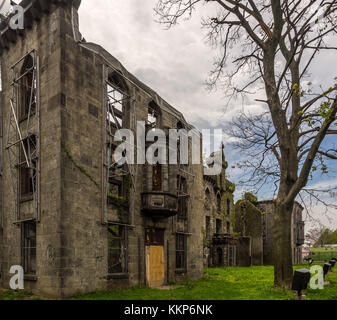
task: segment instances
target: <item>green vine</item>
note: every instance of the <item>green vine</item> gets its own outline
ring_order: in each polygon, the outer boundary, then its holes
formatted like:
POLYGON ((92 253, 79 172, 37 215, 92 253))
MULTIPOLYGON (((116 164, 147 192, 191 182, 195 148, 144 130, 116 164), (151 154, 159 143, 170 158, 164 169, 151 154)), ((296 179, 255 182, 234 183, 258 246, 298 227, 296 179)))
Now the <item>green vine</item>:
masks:
POLYGON ((129 201, 123 197, 118 197, 110 193, 109 192, 108 197, 109 203, 115 206, 119 207, 123 207, 125 209, 129 209, 129 201))
POLYGON ((74 160, 70 153, 70 152, 65 146, 63 142, 61 142, 61 146, 68 158, 81 173, 85 175, 88 179, 94 183, 99 190, 100 188, 100 186, 99 185, 89 173, 81 166, 74 160))

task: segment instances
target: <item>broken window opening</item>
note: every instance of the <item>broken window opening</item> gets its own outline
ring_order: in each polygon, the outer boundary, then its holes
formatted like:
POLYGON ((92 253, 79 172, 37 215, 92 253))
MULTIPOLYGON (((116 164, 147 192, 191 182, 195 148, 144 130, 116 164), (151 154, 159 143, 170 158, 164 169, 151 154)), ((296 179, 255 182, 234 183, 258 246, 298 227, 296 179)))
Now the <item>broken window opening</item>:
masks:
POLYGON ((127 247, 126 234, 127 234, 125 226, 112 224, 108 226, 108 274, 127 273, 127 247))
POLYGON ((19 174, 19 192, 21 200, 27 200, 27 197, 31 198, 36 190, 37 186, 37 158, 36 149, 37 151, 36 145, 37 141, 36 140, 36 136, 33 135, 24 140, 20 146, 20 153, 19 174), (30 165, 28 166, 26 159, 26 154, 30 165))
POLYGON ((217 197, 217 210, 220 211, 221 211, 221 196, 218 192, 217 197))
MULTIPOLYGON (((129 97, 127 90, 127 86, 118 74, 114 73, 109 77, 107 84, 107 95, 108 101, 107 120, 109 124, 116 129, 123 128, 123 120, 125 108, 125 104, 129 97)), ((112 134, 114 132, 109 132, 112 134)))
POLYGON ((230 222, 227 222, 227 234, 230 234, 230 222))
POLYGON ((183 234, 176 234, 176 269, 178 270, 182 270, 186 271, 187 265, 187 236, 183 234))
POLYGON ((217 234, 221 234, 222 232, 222 220, 220 219, 216 219, 216 232, 217 234))
POLYGON ((24 271, 24 275, 36 275, 36 222, 29 221, 22 223, 21 227, 22 233, 21 245, 22 253, 22 264, 24 271))
POLYGON ((160 110, 158 106, 153 102, 151 102, 148 107, 148 116, 146 124, 149 127, 153 129, 157 127, 159 127, 160 115, 160 110))
POLYGON ((32 55, 28 55, 25 59, 22 66, 20 74, 19 87, 20 88, 19 93, 20 97, 19 116, 20 120, 25 120, 29 116, 35 114, 36 110, 37 98, 37 83, 36 78, 34 74, 34 67, 35 69, 34 60, 32 55))

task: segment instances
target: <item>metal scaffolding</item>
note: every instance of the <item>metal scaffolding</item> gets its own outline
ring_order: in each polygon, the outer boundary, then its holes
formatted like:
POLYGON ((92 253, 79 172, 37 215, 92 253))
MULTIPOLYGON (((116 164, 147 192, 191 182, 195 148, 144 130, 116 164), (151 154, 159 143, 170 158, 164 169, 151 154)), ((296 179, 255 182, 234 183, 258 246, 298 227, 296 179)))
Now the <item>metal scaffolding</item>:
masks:
MULTIPOLYGON (((116 132, 121 129, 130 126, 124 126, 123 121, 125 120, 124 111, 125 106, 129 104, 134 111, 135 107, 135 90, 132 96, 128 94, 127 90, 123 88, 123 84, 115 83, 110 79, 111 74, 116 73, 114 69, 109 68, 109 66, 104 66, 105 88, 103 118, 103 131, 104 153, 103 187, 103 204, 104 212, 103 223, 109 223, 107 214, 108 206, 108 196, 111 179, 123 179, 127 176, 130 176, 132 188, 135 190, 135 180, 134 173, 132 172, 130 164, 120 165, 118 163, 114 157, 114 151, 117 146, 116 142, 114 140, 116 136, 116 132)), ((135 131, 134 127, 135 123, 134 118, 131 122, 130 129, 135 131)), ((119 72, 117 76, 123 77, 119 72)), ((135 144, 130 144, 133 149, 135 144)), ((119 135, 117 139, 122 139, 119 135)), ((133 114, 135 118, 135 112, 133 114)))
POLYGON ((18 223, 29 220, 39 220, 39 160, 40 115, 38 94, 39 90, 39 80, 38 76, 39 64, 37 52, 33 50, 25 55, 11 67, 13 75, 13 80, 11 84, 12 90, 12 94, 10 100, 10 110, 8 120, 6 146, 10 170, 10 175, 14 199, 14 223, 18 223), (33 210, 31 217, 22 219, 20 208, 21 203, 20 184, 20 170, 23 168, 29 171, 29 180, 32 190, 33 210), (25 88, 25 98, 22 93, 24 80, 30 82, 25 88), (22 108, 25 108, 24 118, 22 115, 22 108), (28 60, 29 62, 25 67, 28 60))

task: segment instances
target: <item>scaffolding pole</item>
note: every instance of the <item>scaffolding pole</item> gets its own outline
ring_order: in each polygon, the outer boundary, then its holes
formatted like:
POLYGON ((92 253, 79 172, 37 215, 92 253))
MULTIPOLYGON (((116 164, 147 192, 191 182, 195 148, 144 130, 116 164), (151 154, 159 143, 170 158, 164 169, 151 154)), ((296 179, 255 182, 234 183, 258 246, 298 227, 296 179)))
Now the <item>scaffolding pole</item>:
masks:
POLYGON ((11 84, 12 90, 12 94, 9 101, 10 105, 10 110, 8 118, 6 145, 6 149, 9 163, 9 169, 14 201, 14 224, 18 224, 25 221, 30 220, 39 221, 40 217, 39 195, 40 183, 40 165, 39 161, 40 147, 40 129, 39 86, 39 74, 38 76, 39 64, 38 57, 36 51, 32 50, 25 55, 11 67, 13 75, 13 80, 11 84), (19 171, 22 166, 29 170, 29 177, 32 181, 33 201, 33 210, 32 217, 28 219, 22 219, 20 212, 20 187, 19 183, 20 175, 19 171), (29 87, 30 89, 27 114, 24 120, 19 119, 19 111, 22 106, 23 101, 19 100, 21 85, 21 81, 30 73, 32 73, 31 83, 29 87), (32 66, 22 73, 20 69, 26 58, 32 59, 32 66), (24 157, 23 162, 21 159, 21 153, 24 157))
MULTIPOLYGON (((109 222, 107 213, 108 209, 108 200, 109 184, 110 178, 115 177, 130 176, 132 187, 135 191, 135 186, 134 175, 131 171, 130 164, 126 163, 125 168, 116 168, 117 163, 113 161, 113 150, 115 146, 114 140, 116 137, 115 132, 121 129, 121 125, 116 114, 118 111, 123 118, 123 109, 126 103, 132 103, 133 106, 135 102, 135 90, 131 96, 109 81, 109 73, 115 71, 108 66, 104 64, 104 99, 103 122, 103 143, 104 147, 103 156, 104 160, 103 177, 103 223, 106 224, 109 222), (117 171, 114 175, 111 175, 111 170, 117 171)), ((117 137, 120 139, 123 137, 119 136, 117 137)))

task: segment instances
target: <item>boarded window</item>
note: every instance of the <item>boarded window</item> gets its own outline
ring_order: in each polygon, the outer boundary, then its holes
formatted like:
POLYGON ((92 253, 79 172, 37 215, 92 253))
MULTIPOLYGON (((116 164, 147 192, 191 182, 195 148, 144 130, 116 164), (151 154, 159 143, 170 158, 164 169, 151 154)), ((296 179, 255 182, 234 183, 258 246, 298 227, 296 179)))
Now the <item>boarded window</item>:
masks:
POLYGON ((109 225, 108 230, 108 274, 123 273, 127 273, 127 248, 126 233, 126 229, 124 226, 116 225, 109 225))
POLYGON ((186 235, 182 234, 176 234, 176 269, 181 270, 186 270, 187 262, 187 239, 186 235))
POLYGON ((24 222, 22 225, 22 246, 21 244, 22 250, 22 263, 25 275, 35 275, 36 273, 36 223, 34 222, 24 222))
POLYGON ((153 191, 162 191, 162 166, 159 164, 157 164, 153 166, 153 191))

